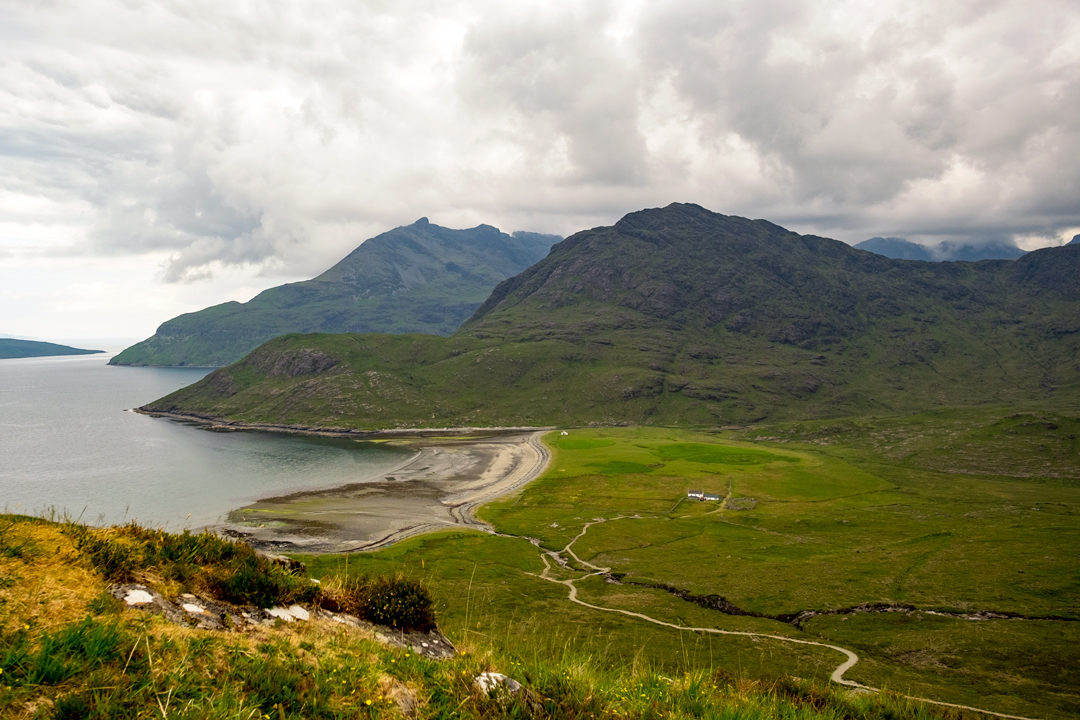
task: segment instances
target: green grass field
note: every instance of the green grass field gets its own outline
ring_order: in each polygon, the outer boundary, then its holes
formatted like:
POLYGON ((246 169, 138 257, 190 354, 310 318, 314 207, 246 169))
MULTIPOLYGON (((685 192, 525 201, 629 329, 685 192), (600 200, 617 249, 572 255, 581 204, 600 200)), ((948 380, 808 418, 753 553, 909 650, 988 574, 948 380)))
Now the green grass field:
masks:
POLYGON ((633 611, 682 626, 756 632, 839 645, 861 656, 845 678, 896 692, 1029 717, 1070 717, 1080 713, 1080 535, 1080 476, 1074 415, 980 410, 904 418, 863 418, 706 433, 664 428, 575 429, 546 437, 554 452, 547 474, 520 493, 483 508, 482 516, 506 537, 469 533, 431 534, 372 555, 310 558, 314 573, 406 571, 427 581, 440 603, 440 623, 452 636, 499 650, 555 660, 587 653, 606 663, 674 672, 705 670, 747 678, 792 675, 824 682, 844 657, 832 650, 772 640, 681 631, 568 602, 568 588, 541 578, 543 550, 571 549, 583 562, 609 569, 621 585, 593 576, 575 562, 551 574, 558 579, 577 578, 578 598, 596 606, 633 611), (726 614, 678 596, 720 596, 752 616, 726 614), (835 612, 864 604, 916 608, 907 612, 835 612), (727 504, 685 499, 688 488, 731 497, 727 504), (774 618, 808 611, 822 612, 797 625, 774 618))
MULTIPOLYGON (((689 672, 659 671, 646 652, 636 657, 595 651, 578 641, 583 630, 595 638, 626 630, 616 625, 595 627, 582 615, 576 637, 534 631, 525 636, 509 635, 517 626, 511 621, 502 649, 478 631, 464 632, 454 657, 437 661, 382 641, 395 630, 352 628, 329 619, 246 627, 239 630, 202 630, 152 612, 129 609, 108 590, 110 581, 134 575, 174 601, 185 588, 221 599, 212 580, 260 563, 250 548, 207 534, 172 534, 131 525, 118 528, 95 528, 22 516, 0 515, 0 717, 13 720, 135 719, 157 717, 179 720, 279 720, 547 718, 551 720, 774 720, 930 720, 941 715, 896 696, 856 695, 781 676, 758 682, 713 667, 713 662, 756 667, 794 661, 779 642, 736 643, 704 649, 690 642, 677 650, 689 672), (505 671, 524 685, 521 693, 486 693, 475 685, 474 678, 487 670, 505 671)), ((306 576, 265 564, 257 574, 282 580, 270 602, 287 602, 292 590, 315 587, 306 576)), ((349 600, 341 593, 364 583, 319 585, 318 602, 349 600)), ((475 583, 477 608, 491 605, 494 597, 475 583)), ((809 653, 797 660, 811 674, 821 659, 809 653)), ((644 649, 661 637, 645 632, 636 637, 644 649)), ((466 626, 474 584, 471 573, 466 593, 466 626)))

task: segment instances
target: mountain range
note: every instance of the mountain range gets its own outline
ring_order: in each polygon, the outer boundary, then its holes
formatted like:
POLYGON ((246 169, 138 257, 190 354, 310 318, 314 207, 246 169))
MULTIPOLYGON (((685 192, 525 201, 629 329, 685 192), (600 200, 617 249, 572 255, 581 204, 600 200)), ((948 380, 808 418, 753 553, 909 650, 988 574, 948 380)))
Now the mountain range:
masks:
POLYGON ((677 204, 629 214, 612 226, 582 231, 555 245, 544 259, 500 284, 453 336, 363 334, 284 336, 264 344, 240 362, 147 406, 143 410, 251 423, 348 428, 614 424, 721 424, 875 413, 917 412, 930 408, 981 404, 1076 403, 1080 388, 1080 245, 1042 249, 1012 260, 928 263, 889 259, 827 238, 797 234, 767 221, 720 215, 693 204, 677 204))
POLYGON ((262 343, 281 334, 296 332, 368 332, 452 334, 500 281, 517 273, 543 257, 559 236, 526 232, 504 233, 486 224, 462 231, 440 227, 423 218, 411 225, 397 228, 367 240, 330 269, 315 278, 268 289, 246 303, 228 302, 174 318, 162 324, 153 336, 122 351, 109 362, 115 365, 191 366, 217 367, 234 362, 262 343))
POLYGON ((854 247, 896 259, 931 261, 977 261, 991 259, 1014 259, 1024 254, 1024 250, 1013 244, 999 241, 986 243, 943 242, 932 246, 923 245, 900 237, 874 237, 857 244, 854 247))

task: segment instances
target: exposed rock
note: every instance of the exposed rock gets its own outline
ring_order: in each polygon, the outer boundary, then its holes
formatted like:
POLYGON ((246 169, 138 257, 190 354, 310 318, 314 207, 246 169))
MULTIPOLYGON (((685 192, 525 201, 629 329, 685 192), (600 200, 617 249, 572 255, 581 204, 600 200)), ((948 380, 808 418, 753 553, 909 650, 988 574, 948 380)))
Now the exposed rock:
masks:
POLYGON ((153 603, 155 597, 149 592, 142 589, 130 589, 123 597, 124 602, 130 606, 153 603))
POLYGON ((306 574, 307 570, 305 563, 285 555, 274 553, 260 551, 259 554, 293 574, 306 574))
POLYGON ((139 584, 114 585, 110 590, 113 596, 124 601, 129 607, 161 614, 174 623, 205 629, 240 629, 243 624, 234 607, 188 594, 181 595, 175 603, 167 599, 158 592, 139 584))
POLYGON ((409 650, 421 656, 438 660, 454 657, 457 649, 438 629, 427 632, 403 631, 366 622, 352 615, 315 608, 309 609, 296 604, 286 607, 261 608, 236 606, 189 594, 181 594, 174 603, 160 593, 140 584, 113 585, 109 592, 132 608, 161 614, 173 623, 204 629, 244 631, 248 627, 271 626, 277 623, 307 622, 313 618, 333 621, 366 631, 377 641, 385 645, 409 650))
POLYGON ((303 621, 308 621, 310 618, 310 613, 301 606, 294 604, 287 608, 278 606, 265 610, 266 613, 272 617, 280 619, 286 622, 303 621))
POLYGON ((268 350, 258 350, 249 356, 248 361, 252 366, 270 376, 279 376, 294 377, 322 373, 337 365, 337 359, 317 350, 302 348, 297 350, 285 352, 272 352, 268 350))
POLYGON ((481 693, 488 694, 498 691, 502 691, 510 693, 516 693, 522 689, 522 685, 517 681, 501 673, 495 672, 484 672, 475 678, 474 685, 481 693))

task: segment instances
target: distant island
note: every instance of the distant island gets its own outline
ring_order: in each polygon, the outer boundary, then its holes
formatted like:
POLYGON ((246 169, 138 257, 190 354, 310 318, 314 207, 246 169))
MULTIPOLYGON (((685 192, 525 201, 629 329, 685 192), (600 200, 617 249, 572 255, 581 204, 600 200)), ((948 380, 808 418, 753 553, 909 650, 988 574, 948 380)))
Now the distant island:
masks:
POLYGON ((7 338, 0 338, 0 359, 70 355, 79 355, 103 353, 103 350, 83 349, 48 342, 24 340, 7 338))

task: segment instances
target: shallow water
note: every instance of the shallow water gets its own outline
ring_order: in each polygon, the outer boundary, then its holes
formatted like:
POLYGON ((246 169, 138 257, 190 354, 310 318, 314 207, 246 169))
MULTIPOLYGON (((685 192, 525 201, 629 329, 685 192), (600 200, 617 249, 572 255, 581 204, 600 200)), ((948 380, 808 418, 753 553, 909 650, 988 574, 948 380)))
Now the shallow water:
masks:
POLYGON ((223 520, 228 511, 263 497, 302 490, 333 487, 377 477, 411 457, 411 451, 344 439, 305 438, 263 433, 218 433, 129 411, 205 376, 206 369, 107 367, 108 355, 83 356, 0 360, 0 510, 8 512, 66 515, 91 523, 118 523, 132 520, 169 529, 196 528, 223 520))

